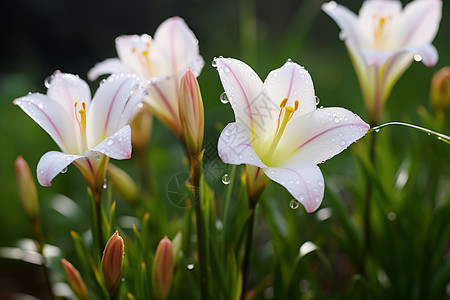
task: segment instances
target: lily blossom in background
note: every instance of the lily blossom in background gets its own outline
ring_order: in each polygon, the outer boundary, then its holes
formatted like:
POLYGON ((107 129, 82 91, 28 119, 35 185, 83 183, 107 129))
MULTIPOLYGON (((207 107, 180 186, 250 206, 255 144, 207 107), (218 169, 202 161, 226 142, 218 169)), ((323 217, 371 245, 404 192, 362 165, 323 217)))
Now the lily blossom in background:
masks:
POLYGON ((120 74, 111 76, 102 83, 91 101, 91 94, 88 85, 76 75, 58 72, 51 76, 51 80, 46 84, 48 88, 46 95, 38 93, 31 93, 13 101, 52 137, 62 151, 51 151, 44 154, 39 161, 37 168, 37 177, 40 184, 44 186, 50 186, 53 178, 60 173, 66 171, 67 166, 73 162, 80 170, 91 188, 103 183, 104 175, 109 157, 116 159, 130 159, 132 149, 131 142, 131 130, 128 124, 131 114, 144 95, 144 91, 138 87, 139 78, 133 75, 120 74))
POLYGON ((153 40, 148 34, 138 35, 129 35, 119 36, 116 40, 116 48, 119 58, 111 58, 97 64, 89 71, 88 76, 90 80, 95 80, 98 76, 111 73, 124 72, 134 73, 147 79, 148 93, 144 100, 149 106, 153 114, 157 117, 180 138, 182 137, 182 129, 179 114, 179 91, 180 79, 190 66, 195 76, 199 76, 204 64, 203 58, 199 55, 198 41, 193 33, 182 19, 178 17, 172 17, 161 24, 156 31, 153 40))
POLYGON ((316 99, 310 74, 301 66, 288 60, 282 67, 271 72, 263 83, 256 73, 246 64, 238 60, 230 58, 216 58, 213 63, 217 69, 225 91, 235 115, 236 121, 227 125, 220 135, 218 146, 218 154, 225 163, 234 164, 248 164, 260 167, 270 179, 284 186, 305 208, 307 212, 313 212, 319 207, 324 195, 324 180, 318 164, 338 154, 364 135, 370 127, 353 113, 343 108, 316 108, 316 99))
POLYGON ((384 104, 396 82, 414 60, 421 61, 428 67, 435 65, 438 59, 437 49, 431 44, 438 31, 442 12, 442 0, 416 0, 406 5, 403 11, 401 2, 397 0, 366 0, 363 4, 358 15, 333 1, 323 4, 322 9, 337 23, 341 30, 340 38, 344 40, 358 77, 370 116, 371 125, 378 123, 384 104))

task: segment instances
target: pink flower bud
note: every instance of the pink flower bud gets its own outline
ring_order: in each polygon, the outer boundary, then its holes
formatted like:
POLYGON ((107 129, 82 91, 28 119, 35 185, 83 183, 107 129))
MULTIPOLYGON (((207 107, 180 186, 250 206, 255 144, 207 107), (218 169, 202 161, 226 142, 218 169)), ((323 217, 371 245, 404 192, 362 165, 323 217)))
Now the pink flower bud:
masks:
POLYGON ((108 172, 109 180, 112 185, 119 195, 126 201, 130 204, 135 204, 138 200, 138 187, 131 177, 124 171, 111 163, 109 162, 107 172, 108 172))
POLYGON ((180 93, 179 110, 185 144, 190 154, 196 156, 200 153, 203 141, 204 127, 204 111, 201 93, 197 80, 191 69, 188 69, 181 80, 180 87, 180 93))
POLYGON ((107 290, 111 296, 114 296, 117 287, 120 281, 122 270, 122 264, 124 253, 124 245, 123 240, 118 234, 117 230, 111 237, 108 241, 105 247, 103 254, 101 266, 107 290))
POLYGON ((166 235, 160 242, 157 248, 153 264, 152 276, 153 284, 153 289, 156 297, 163 300, 167 299, 169 294, 173 277, 174 265, 173 253, 172 244, 166 235))
POLYGON ((66 275, 70 286, 77 297, 78 299, 82 300, 86 300, 90 299, 87 289, 78 271, 71 263, 64 259, 61 259, 61 264, 62 262, 63 269, 66 275))
POLYGON ((15 162, 15 168, 16 176, 18 184, 18 189, 21 202, 28 217, 32 221, 38 220, 39 215, 39 209, 37 192, 35 183, 32 176, 31 172, 27 163, 20 155, 15 162))
POLYGON ((430 100, 432 105, 436 110, 445 109, 450 106, 450 66, 446 66, 438 71, 433 77, 431 85, 431 91, 430 100))

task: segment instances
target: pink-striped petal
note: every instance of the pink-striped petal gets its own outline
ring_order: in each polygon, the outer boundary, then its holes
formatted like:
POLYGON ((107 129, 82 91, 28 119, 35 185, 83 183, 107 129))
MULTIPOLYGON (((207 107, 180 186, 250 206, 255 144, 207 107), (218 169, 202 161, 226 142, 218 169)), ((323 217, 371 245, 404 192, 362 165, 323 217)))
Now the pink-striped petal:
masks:
POLYGON ((150 81, 147 90, 148 94, 143 100, 149 105, 152 112, 157 117, 169 128, 177 135, 181 134, 181 126, 179 118, 178 95, 179 82, 176 76, 169 76, 165 77, 161 77, 150 81))
POLYGON ((346 149, 348 146, 366 134, 370 127, 357 115, 346 109, 333 107, 329 108, 318 109, 313 112, 298 119, 289 124, 278 147, 284 152, 277 152, 277 155, 281 156, 290 157, 283 163, 287 165, 293 164, 297 161, 304 160, 311 161, 317 164, 329 159, 346 149))
POLYGON ((89 109, 87 112, 87 133, 88 149, 98 144, 107 137, 112 135, 120 129, 119 126, 123 111, 134 91, 138 88, 139 78, 133 75, 120 73, 112 75, 102 83, 94 96, 93 100, 89 109))
POLYGON ((40 126, 44 129, 64 152, 79 153, 82 151, 77 144, 77 137, 79 133, 75 131, 70 117, 62 106, 45 95, 37 93, 34 93, 14 100, 13 103, 18 106, 26 113, 40 126))
POLYGON ((112 136, 108 137, 99 144, 93 148, 85 152, 83 156, 88 157, 93 156, 97 152, 98 152, 115 159, 127 159, 131 158, 132 147, 131 142, 131 129, 129 125, 127 125, 119 130, 114 134, 112 136))
POLYGON ((53 179, 55 177, 65 169, 69 165, 75 160, 84 157, 78 155, 68 154, 56 151, 50 151, 43 155, 38 163, 37 168, 37 174, 38 182, 43 186, 50 186, 53 179))
POLYGON ((438 53, 436 49, 433 45, 429 44, 424 45, 416 47, 407 47, 405 50, 410 52, 416 55, 415 59, 422 61, 427 67, 431 67, 435 65, 437 62, 439 57, 438 53))
POLYGON ((285 187, 291 194, 291 195, 303 205, 308 213, 315 211, 320 205, 323 199, 324 193, 324 180, 321 171, 317 165, 310 161, 297 160, 291 163, 283 165, 278 168, 272 168, 268 167, 263 169, 265 173, 269 178, 285 187))
POLYGON ((415 47, 430 44, 436 36, 441 18, 442 14, 442 1, 438 0, 424 0, 418 1, 416 0, 411 2, 405 6, 399 26, 396 29, 398 41, 400 47, 415 47))
MULTIPOLYGON (((271 71, 264 83, 264 87, 267 93, 274 103, 278 107, 284 98, 288 98, 287 106, 294 106, 295 99, 299 101, 298 111, 294 112, 293 119, 297 118, 316 109, 314 86, 310 74, 301 66, 295 63, 288 61, 281 68, 271 71)), ((276 117, 278 117, 278 113, 276 113, 276 117)))
POLYGON ((256 73, 245 63, 235 59, 229 58, 221 58, 215 58, 214 62, 219 73, 220 78, 225 91, 235 115, 236 122, 245 126, 249 132, 253 132, 259 135, 264 133, 268 119, 263 116, 266 112, 260 112, 259 107, 267 106, 269 112, 274 109, 279 109, 279 103, 274 104, 267 94, 262 93, 262 89, 263 83, 256 73))
POLYGON ((115 58, 110 58, 108 59, 107 59, 102 62, 97 63, 94 67, 89 70, 87 75, 89 80, 94 81, 92 80, 96 80, 99 76, 107 74, 122 73, 131 72, 132 70, 126 67, 119 59, 115 58))
POLYGON ((263 168, 266 167, 262 162, 252 147, 248 130, 243 125, 236 122, 228 124, 221 133, 218 143, 218 152, 219 156, 223 162, 236 165, 243 164, 248 164, 263 168))
POLYGON ((149 57, 159 76, 165 76, 184 72, 189 67, 195 67, 191 64, 200 60, 203 61, 199 55, 198 42, 193 32, 189 29, 184 20, 178 17, 172 17, 163 22, 158 28, 155 33, 153 43, 149 53, 149 57))

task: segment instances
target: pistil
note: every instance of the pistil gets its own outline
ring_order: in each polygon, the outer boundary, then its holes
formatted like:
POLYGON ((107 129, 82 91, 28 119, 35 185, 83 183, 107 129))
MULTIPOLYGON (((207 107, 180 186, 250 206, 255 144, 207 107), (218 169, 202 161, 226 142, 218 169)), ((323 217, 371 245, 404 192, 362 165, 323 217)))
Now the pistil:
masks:
MULTIPOLYGON (((81 139, 83 150, 88 149, 87 146, 86 126, 86 106, 85 102, 82 102, 82 106, 83 108, 78 111, 78 112, 80 116, 80 120, 78 120, 78 115, 76 112, 76 119, 78 124, 80 128, 81 135, 81 139)), ((75 113, 76 111, 78 102, 75 102, 74 106, 75 108, 75 113)))

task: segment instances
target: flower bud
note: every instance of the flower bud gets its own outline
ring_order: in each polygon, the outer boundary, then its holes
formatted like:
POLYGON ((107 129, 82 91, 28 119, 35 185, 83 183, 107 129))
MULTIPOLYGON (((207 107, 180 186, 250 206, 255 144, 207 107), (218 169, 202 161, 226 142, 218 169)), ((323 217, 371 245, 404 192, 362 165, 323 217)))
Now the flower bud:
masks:
POLYGON ((20 155, 15 162, 15 171, 18 184, 18 189, 21 202, 28 217, 32 222, 38 220, 39 216, 39 208, 37 192, 35 183, 32 176, 31 172, 27 163, 20 155))
POLYGON ((117 230, 111 237, 108 241, 105 247, 103 254, 101 265, 102 271, 107 289, 112 298, 115 295, 116 289, 120 281, 122 270, 122 264, 124 253, 124 245, 123 240, 118 234, 117 230))
POLYGON ((138 188, 136 184, 130 176, 124 171, 118 167, 110 163, 108 165, 108 176, 109 180, 113 187, 124 200, 131 204, 135 204, 137 202, 138 194, 138 188))
POLYGON ((144 107, 140 108, 134 117, 130 125, 131 129, 131 135, 133 150, 140 151, 142 152, 148 144, 150 140, 153 122, 153 117, 149 110, 146 106, 142 106, 144 107))
POLYGON ((86 300, 90 299, 87 289, 78 271, 71 263, 64 259, 61 259, 61 264, 62 262, 63 269, 67 277, 68 282, 71 288, 79 300, 86 300))
POLYGON ((247 188, 247 192, 248 196, 251 201, 257 201, 259 198, 269 180, 269 179, 262 170, 261 168, 247 164, 246 169, 245 177, 247 188))
POLYGON ((179 110, 184 140, 188 151, 191 155, 196 156, 200 153, 203 141, 204 127, 204 111, 201 93, 197 80, 191 69, 189 68, 181 79, 180 88, 179 110))
POLYGON ((172 244, 166 235, 160 242, 157 248, 153 264, 152 275, 153 284, 153 288, 155 295, 158 299, 164 300, 168 297, 170 290, 173 277, 174 265, 173 253, 172 244))
POLYGON ((446 66, 438 71, 432 78, 431 87, 430 99, 432 107, 436 110, 447 109, 450 105, 450 66, 446 66))

